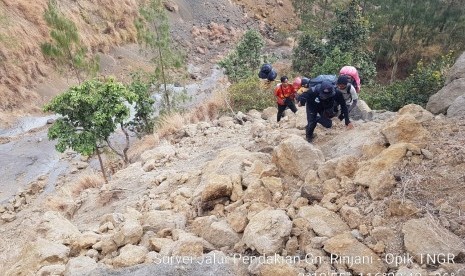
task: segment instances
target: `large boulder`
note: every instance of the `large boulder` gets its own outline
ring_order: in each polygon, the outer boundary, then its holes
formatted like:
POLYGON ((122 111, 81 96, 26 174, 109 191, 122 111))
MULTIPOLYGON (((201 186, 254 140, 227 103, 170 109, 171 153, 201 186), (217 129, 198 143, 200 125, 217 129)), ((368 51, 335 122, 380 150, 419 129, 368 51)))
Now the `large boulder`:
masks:
POLYGON ((205 179, 205 183, 204 188, 201 192, 201 201, 202 205, 208 204, 208 202, 225 197, 228 198, 231 196, 233 189, 233 183, 231 177, 227 175, 219 175, 213 173, 208 175, 205 179))
POLYGON ((445 86, 438 92, 430 97, 426 107, 426 109, 430 111, 435 114, 448 112, 449 106, 459 97, 465 94, 465 51, 456 61, 454 65, 450 69, 446 79, 445 86))
POLYGON ((170 244, 168 249, 166 247, 166 252, 162 251, 160 253, 173 256, 189 256, 198 257, 202 256, 205 251, 210 251, 214 250, 214 246, 207 241, 190 233, 183 232, 182 230, 175 230, 173 233, 173 237, 176 241, 170 244))
POLYGON ((151 150, 147 151, 146 151, 142 154, 141 155, 141 159, 143 163, 145 163, 149 160, 151 159, 158 160, 166 160, 175 157, 176 153, 176 151, 175 147, 169 144, 164 144, 166 145, 161 145, 151 150))
POLYGON ((391 171, 393 169, 402 161, 410 144, 402 143, 391 145, 391 146, 380 153, 379 155, 372 159, 365 162, 360 163, 359 169, 356 173, 354 179, 355 183, 361 185, 369 187, 368 191, 372 199, 378 200, 390 195, 395 186, 396 181, 391 171))
POLYGON ((23 248, 21 255, 16 263, 8 270, 3 275, 35 275, 35 272, 39 270, 43 266, 66 263, 68 259, 70 253, 70 249, 66 246, 60 243, 56 243, 42 238, 38 238, 37 241, 23 248))
POLYGON ((460 254, 465 254, 465 244, 462 239, 443 227, 428 218, 423 218, 421 219, 413 219, 406 222, 403 226, 402 231, 404 235, 404 242, 406 250, 413 256, 418 263, 423 264, 432 264, 438 262, 437 258, 439 257, 439 261, 443 262, 449 257, 456 257, 460 254), (427 257, 432 257, 436 258, 436 262, 429 258, 427 257))
POLYGON ((116 233, 115 234, 114 239, 118 246, 122 246, 128 244, 137 244, 141 240, 143 233, 143 228, 141 225, 138 220, 132 219, 127 219, 122 225, 118 232, 116 233))
POLYGON ((43 234, 46 239, 58 242, 63 242, 69 239, 73 239, 81 235, 79 229, 68 220, 64 217, 58 212, 53 211, 49 211, 43 214, 42 219, 38 228, 38 232, 43 234))
POLYGON ((328 237, 332 237, 350 230, 349 226, 346 224, 338 214, 318 205, 309 206, 301 207, 299 212, 298 217, 306 219, 309 223, 314 232, 321 236, 328 237))
POLYGON ((145 248, 146 247, 129 244, 120 249, 119 255, 113 260, 113 266, 116 267, 124 267, 133 266, 144 262, 145 259, 148 252, 149 251, 145 248))
POLYGON ((360 99, 359 99, 356 106, 355 107, 350 113, 350 118, 353 120, 361 120, 368 121, 373 119, 373 112, 366 102, 360 99))
POLYGON ((338 131, 335 135, 327 135, 324 137, 326 141, 320 147, 326 159, 332 159, 348 155, 359 157, 366 154, 367 151, 376 152, 381 148, 383 148, 386 142, 384 136, 380 133, 380 129, 385 125, 383 124, 372 121, 361 124, 355 123, 355 129, 347 131, 345 130, 338 131))
POLYGON ((398 115, 402 115, 409 114, 413 116, 417 121, 421 123, 430 121, 430 120, 434 119, 434 115, 430 112, 426 110, 422 107, 418 105, 414 104, 408 104, 403 107, 397 111, 398 115))
POLYGON ((262 119, 270 121, 276 120, 277 108, 275 107, 269 107, 265 109, 264 109, 261 116, 262 119))
POLYGON ((331 254, 330 261, 333 264, 339 264, 345 266, 350 269, 358 275, 381 274, 387 271, 387 267, 379 257, 369 248, 357 240, 349 233, 345 233, 336 236, 324 242, 324 246, 323 249, 331 254))
POLYGON ((296 176, 302 179, 304 179, 309 170, 317 169, 318 165, 324 162, 325 160, 323 153, 318 148, 304 140, 301 136, 292 135, 283 141, 274 149, 272 161, 282 170, 286 173, 296 176))
POLYGON ((428 132, 414 116, 410 114, 406 114, 399 116, 392 122, 382 129, 382 133, 386 138, 390 144, 394 144, 403 142, 407 143, 411 143, 415 144, 419 146, 423 146, 427 143, 425 141, 428 136, 428 132))
MULTIPOLYGON (((232 182, 233 186, 242 183, 236 183, 237 180, 240 180, 245 168, 244 167, 244 162, 251 163, 258 161, 266 164, 270 163, 271 158, 270 154, 251 152, 239 146, 234 146, 221 151, 215 159, 207 163, 207 165, 203 168, 200 183, 194 192, 193 196, 196 198, 202 197, 204 202, 208 196, 210 197, 206 190, 206 186, 211 186, 212 191, 216 191, 216 187, 222 187, 226 185, 219 185, 216 180, 211 180, 216 177, 218 181, 221 176, 225 176, 231 179, 226 182, 232 182)), ((222 191, 221 196, 229 194, 229 187, 223 193, 222 191)), ((212 195, 211 199, 216 196, 212 195)), ((224 191, 224 188, 220 189, 224 191)))
POLYGON ((452 82, 430 97, 428 102, 426 106, 426 109, 434 114, 445 113, 451 104, 459 97, 465 94, 465 78, 461 78, 452 81, 452 82))
POLYGON ((460 79, 465 78, 465 53, 464 51, 456 61, 454 65, 449 69, 448 75, 446 79, 445 85, 447 85, 453 81, 457 79, 460 79))
POLYGON ((181 213, 175 213, 169 210, 163 211, 154 210, 146 213, 142 219, 142 226, 144 231, 152 231, 156 233, 161 230, 168 229, 184 229, 186 224, 186 216, 181 213))
POLYGON ((81 256, 74 258, 70 259, 66 265, 65 272, 64 270, 64 275, 68 276, 91 275, 91 271, 97 268, 98 266, 94 259, 91 258, 86 256, 81 256))
POLYGON ((307 124, 306 108, 302 107, 304 108, 301 107, 296 114, 295 123, 295 127, 298 129, 302 129, 302 130, 306 128, 307 124))
POLYGON ((278 253, 283 249, 285 240, 289 237, 292 229, 292 223, 287 214, 282 210, 275 210, 265 209, 251 218, 249 223, 244 231, 243 238, 244 243, 249 247, 257 250, 261 254, 273 254, 278 253))
POLYGON ((239 235, 237 234, 225 220, 220 220, 215 216, 210 216, 208 217, 200 217, 196 218, 192 224, 192 232, 199 236, 203 238, 210 243, 218 248, 228 246, 232 248, 240 239, 239 235))
POLYGON ((447 111, 447 117, 457 117, 464 116, 465 114, 465 95, 463 95, 459 97, 455 99, 455 100, 449 107, 447 111))

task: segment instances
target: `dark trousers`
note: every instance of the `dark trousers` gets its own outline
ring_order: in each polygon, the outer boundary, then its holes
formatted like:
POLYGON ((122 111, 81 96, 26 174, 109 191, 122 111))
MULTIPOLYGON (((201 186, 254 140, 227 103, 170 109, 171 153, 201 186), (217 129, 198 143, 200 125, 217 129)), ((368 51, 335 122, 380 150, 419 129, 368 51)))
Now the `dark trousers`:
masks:
POLYGON ((284 112, 289 106, 289 110, 290 108, 292 112, 296 113, 297 111, 297 109, 295 105, 294 100, 292 100, 288 98, 287 97, 284 101, 285 105, 278 105, 277 121, 278 123, 283 116, 284 118, 284 112))
POLYGON ((306 109, 307 115, 307 123, 308 123, 306 127, 306 138, 311 140, 313 136, 314 129, 316 128, 317 124, 318 123, 319 123, 326 128, 331 128, 332 126, 332 121, 329 117, 324 116, 323 111, 319 111, 311 110, 308 108, 306 109))

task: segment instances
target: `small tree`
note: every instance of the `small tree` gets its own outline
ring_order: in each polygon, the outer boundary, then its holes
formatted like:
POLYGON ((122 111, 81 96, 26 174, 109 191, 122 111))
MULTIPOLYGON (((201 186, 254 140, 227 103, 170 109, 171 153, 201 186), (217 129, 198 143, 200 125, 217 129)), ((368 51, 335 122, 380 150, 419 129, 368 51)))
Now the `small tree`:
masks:
POLYGON ((126 88, 123 84, 116 82, 111 78, 105 81, 93 80, 89 80, 80 85, 71 87, 65 92, 57 96, 48 104, 44 108, 45 111, 51 111, 62 116, 48 129, 48 137, 52 140, 58 140, 56 147, 57 151, 64 152, 68 147, 81 154, 86 155, 97 154, 105 181, 107 180, 99 149, 102 142, 106 141, 109 145, 109 138, 119 125, 125 134, 127 143, 125 149, 119 154, 127 162, 127 157, 126 153, 129 146, 129 137, 124 128, 124 121, 129 118, 130 110, 126 103, 133 103, 137 96, 126 88))
POLYGON ((44 43, 41 44, 41 49, 44 55, 52 59, 59 67, 70 68, 74 73, 80 84, 82 81, 81 73, 85 72, 91 74, 97 72, 99 67, 96 57, 89 58, 86 56, 87 50, 85 46, 80 42, 77 28, 74 23, 59 12, 56 0, 49 0, 47 8, 44 14, 44 17, 47 24, 51 29, 50 35, 53 41, 44 43))
POLYGON ((230 53, 227 57, 219 62, 219 65, 226 70, 226 73, 232 82, 237 82, 254 74, 258 69, 263 60, 261 52, 264 45, 264 41, 261 35, 255 30, 248 30, 244 35, 242 39, 237 46, 234 51, 230 53))
POLYGON ((163 87, 163 100, 162 104, 167 111, 170 112, 172 108, 172 98, 170 94, 170 90, 167 87, 170 77, 169 70, 175 68, 180 68, 183 60, 182 55, 172 47, 171 38, 169 30, 169 23, 164 6, 161 0, 150 0, 148 4, 140 9, 141 16, 136 20, 135 25, 137 29, 138 39, 156 52, 156 56, 153 61, 156 65, 155 74, 156 79, 161 79, 161 83, 163 87))
POLYGON ((311 69, 313 64, 317 64, 324 55, 325 47, 321 40, 315 36, 307 33, 302 35, 298 40, 298 44, 296 46, 293 50, 292 63, 292 67, 295 71, 300 73, 306 76, 311 76, 311 69))
POLYGON ((155 100, 151 96, 152 76, 150 75, 139 73, 134 73, 132 76, 132 82, 127 86, 130 92, 134 93, 136 95, 135 106, 134 108, 136 112, 135 112, 133 120, 127 123, 127 125, 131 131, 133 131, 139 138, 145 134, 149 134, 153 132, 154 128, 155 121, 154 114, 155 110, 154 106, 155 100))

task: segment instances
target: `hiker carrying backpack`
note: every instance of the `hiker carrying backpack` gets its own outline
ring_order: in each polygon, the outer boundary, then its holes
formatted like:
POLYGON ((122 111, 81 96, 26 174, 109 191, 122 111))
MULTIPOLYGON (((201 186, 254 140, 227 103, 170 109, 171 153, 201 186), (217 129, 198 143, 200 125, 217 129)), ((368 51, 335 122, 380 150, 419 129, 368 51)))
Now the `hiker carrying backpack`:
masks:
POLYGON ((291 109, 292 112, 296 113, 297 109, 294 102, 295 96, 296 91, 293 85, 289 83, 288 79, 286 76, 282 76, 280 80, 281 80, 281 83, 276 86, 274 93, 276 97, 277 103, 278 112, 277 115, 277 122, 279 122, 284 115, 284 111, 288 108, 291 109))
POLYGON ((337 75, 318 75, 317 77, 309 79, 310 78, 303 77, 301 80, 301 85, 300 89, 297 90, 297 101, 300 101, 300 96, 308 91, 314 91, 318 90, 320 86, 323 81, 327 81, 335 85, 337 79, 337 75))
POLYGON ((302 94, 299 98, 299 106, 306 105, 307 120, 306 133, 306 138, 308 142, 312 142, 314 138, 314 130, 319 123, 326 128, 332 128, 332 122, 331 118, 337 116, 339 106, 343 115, 344 113, 345 124, 348 129, 352 129, 353 125, 350 120, 348 114, 348 109, 342 94, 339 90, 337 90, 332 82, 326 80, 319 84, 318 84, 308 91, 302 94))
MULTIPOLYGON (((338 79, 336 84, 337 90, 341 92, 345 101, 346 105, 348 109, 348 113, 350 113, 353 108, 357 105, 358 99, 358 95, 355 88, 349 81, 348 77, 345 75, 339 75, 338 79)), ((341 113, 338 118, 342 121, 344 118, 344 114, 341 113)))
POLYGON ((356 68, 352 66, 345 66, 340 69, 339 75, 345 75, 348 77, 349 81, 349 83, 353 85, 357 93, 360 93, 361 84, 358 72, 356 68))

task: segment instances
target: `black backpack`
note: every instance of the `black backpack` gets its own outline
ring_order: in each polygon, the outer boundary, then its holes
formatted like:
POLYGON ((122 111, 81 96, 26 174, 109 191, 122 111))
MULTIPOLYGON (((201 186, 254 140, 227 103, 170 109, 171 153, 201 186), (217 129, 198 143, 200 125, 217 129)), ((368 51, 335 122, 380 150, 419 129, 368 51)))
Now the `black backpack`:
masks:
POLYGON ((314 78, 310 79, 309 83, 309 87, 315 87, 320 84, 324 81, 328 81, 335 85, 337 80, 337 76, 335 75, 320 75, 314 78))
POLYGON ((266 79, 269 81, 273 81, 275 80, 277 76, 277 72, 274 70, 270 64, 263 64, 261 67, 259 72, 258 75, 260 79, 266 79))

